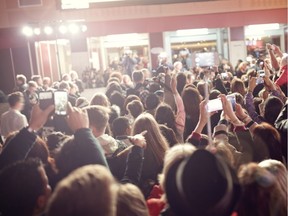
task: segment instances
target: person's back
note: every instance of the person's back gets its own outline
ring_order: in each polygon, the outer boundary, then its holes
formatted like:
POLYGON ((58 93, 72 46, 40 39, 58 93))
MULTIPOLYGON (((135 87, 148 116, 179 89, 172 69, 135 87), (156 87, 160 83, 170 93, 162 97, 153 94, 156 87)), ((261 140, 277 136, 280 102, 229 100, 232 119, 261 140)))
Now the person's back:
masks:
POLYGON ((28 125, 26 117, 22 114, 19 112, 23 110, 24 104, 24 98, 22 93, 20 92, 16 92, 11 94, 8 96, 8 101, 10 108, 9 110, 1 115, 1 135, 5 137, 6 137, 12 132, 19 130, 28 125))

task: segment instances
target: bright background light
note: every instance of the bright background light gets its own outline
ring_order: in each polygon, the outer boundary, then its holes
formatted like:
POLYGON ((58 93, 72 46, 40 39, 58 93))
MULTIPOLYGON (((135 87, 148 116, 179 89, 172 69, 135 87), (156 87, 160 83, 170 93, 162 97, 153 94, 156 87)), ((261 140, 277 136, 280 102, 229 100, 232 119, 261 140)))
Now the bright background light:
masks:
POLYGON ((40 35, 41 33, 41 29, 39 28, 34 28, 34 34, 36 35, 40 35))
POLYGON ((79 26, 73 23, 68 26, 70 27, 68 27, 71 34, 75 34, 79 32, 80 29, 79 26))
POLYGON ((209 33, 209 32, 208 28, 203 28, 199 29, 195 29, 181 30, 177 30, 176 32, 177 36, 183 36, 198 35, 205 35, 209 33))
POLYGON ((63 25, 62 24, 59 28, 59 32, 62 34, 66 34, 68 30, 67 26, 63 25))
POLYGON ((53 33, 53 30, 51 26, 46 26, 44 29, 45 34, 50 35, 53 33))
POLYGON ((33 35, 33 29, 31 27, 27 26, 25 26, 24 28, 23 26, 22 32, 25 36, 29 37, 33 35))
POLYGON ((86 25, 82 25, 82 26, 81 28, 82 32, 86 32, 87 30, 87 26, 86 25))

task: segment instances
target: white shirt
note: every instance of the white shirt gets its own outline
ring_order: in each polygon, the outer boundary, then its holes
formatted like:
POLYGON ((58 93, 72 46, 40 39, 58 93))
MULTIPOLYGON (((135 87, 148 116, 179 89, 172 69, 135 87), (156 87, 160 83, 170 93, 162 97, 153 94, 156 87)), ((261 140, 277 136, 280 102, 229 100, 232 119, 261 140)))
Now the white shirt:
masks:
POLYGON ((9 134, 13 132, 18 131, 24 127, 25 127, 28 125, 27 118, 17 110, 12 109, 10 108, 9 110, 1 115, 1 135, 5 137, 6 138, 9 134))

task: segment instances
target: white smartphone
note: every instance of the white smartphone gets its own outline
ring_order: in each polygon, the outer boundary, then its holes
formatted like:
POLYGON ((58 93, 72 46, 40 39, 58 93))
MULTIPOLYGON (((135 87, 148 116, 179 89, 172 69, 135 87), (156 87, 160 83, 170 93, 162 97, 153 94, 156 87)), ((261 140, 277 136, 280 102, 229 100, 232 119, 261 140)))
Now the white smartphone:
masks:
POLYGON ((209 100, 206 106, 207 113, 208 112, 212 112, 216 111, 223 110, 223 107, 222 102, 220 98, 215 98, 217 99, 209 100))
POLYGON ((68 93, 65 91, 55 91, 54 93, 54 97, 55 113, 57 115, 65 115, 63 116, 67 115, 68 99, 68 93))
POLYGON ((236 102, 236 98, 235 95, 231 94, 233 95, 227 95, 226 97, 228 101, 230 101, 231 104, 234 111, 235 111, 236 102))

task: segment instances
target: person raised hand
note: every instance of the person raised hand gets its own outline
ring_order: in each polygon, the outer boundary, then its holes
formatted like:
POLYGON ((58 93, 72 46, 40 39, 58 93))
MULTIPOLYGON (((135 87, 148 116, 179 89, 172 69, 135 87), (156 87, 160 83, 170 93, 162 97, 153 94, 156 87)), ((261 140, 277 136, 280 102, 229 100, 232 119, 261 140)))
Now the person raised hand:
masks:
POLYGON ((231 102, 227 100, 226 95, 225 95, 222 94, 218 96, 222 99, 221 100, 223 108, 223 110, 225 114, 229 119, 232 124, 238 126, 238 125, 242 125, 242 122, 238 119, 233 110, 231 102))
POLYGON ((256 83, 257 78, 255 77, 251 77, 249 80, 248 87, 248 91, 252 93, 253 93, 254 90, 257 84, 256 83))
POLYGON ((31 116, 29 121, 29 125, 28 130, 30 127, 30 130, 35 131, 37 131, 42 128, 47 121, 48 118, 50 114, 54 109, 54 105, 49 106, 49 107, 44 110, 41 109, 39 105, 40 104, 35 104, 32 109, 31 116))
POLYGON ((268 76, 265 76, 263 77, 264 81, 265 88, 269 91, 276 90, 276 86, 275 85, 272 81, 268 76))
POLYGON ((241 120, 242 120, 248 117, 249 116, 241 106, 240 104, 236 103, 235 106, 235 113, 237 117, 241 120))
POLYGON ((177 92, 177 81, 176 76, 178 76, 174 73, 171 78, 171 82, 170 86, 171 84, 171 89, 173 94, 177 94, 178 90, 177 92))
POLYGON ((133 135, 135 136, 131 136, 129 137, 130 141, 134 144, 133 145, 137 146, 141 148, 146 148, 146 143, 147 145, 146 141, 145 137, 144 137, 147 132, 146 130, 144 131, 139 134, 133 135))
POLYGON ((209 113, 207 110, 207 105, 208 101, 207 100, 203 100, 199 105, 200 111, 199 120, 197 126, 195 128, 194 132, 201 134, 201 133, 203 129, 207 123, 209 118, 217 112, 213 112, 209 113))
POLYGON ((68 115, 66 119, 68 125, 73 132, 75 132, 80 129, 85 128, 89 128, 89 120, 88 115, 86 110, 82 110, 82 109, 76 107, 72 107, 72 106, 69 102, 68 104, 68 115))

